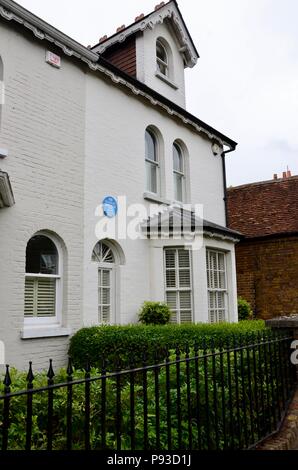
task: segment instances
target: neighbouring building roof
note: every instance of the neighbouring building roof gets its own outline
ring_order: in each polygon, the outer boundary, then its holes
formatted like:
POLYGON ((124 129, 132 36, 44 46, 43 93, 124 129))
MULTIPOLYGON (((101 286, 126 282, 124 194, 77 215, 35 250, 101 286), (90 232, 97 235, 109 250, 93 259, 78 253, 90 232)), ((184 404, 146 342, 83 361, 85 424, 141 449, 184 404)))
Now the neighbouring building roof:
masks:
POLYGON ((147 101, 151 105, 157 107, 175 118, 180 120, 184 125, 189 126, 195 131, 201 134, 205 134, 209 139, 217 141, 221 146, 225 145, 234 150, 238 144, 217 130, 210 126, 143 83, 119 69, 99 55, 66 35, 21 6, 12 0, 0 0, 0 17, 7 21, 11 21, 31 31, 36 39, 41 41, 43 40, 58 47, 66 56, 78 59, 85 63, 94 72, 100 73, 104 75, 116 86, 123 86, 136 96, 147 101))
POLYGON ((242 234, 237 231, 228 228, 203 219, 193 211, 181 207, 171 206, 151 217, 142 224, 142 230, 147 233, 148 238, 152 237, 156 239, 156 234, 160 233, 165 235, 169 235, 179 233, 185 234, 192 233, 203 233, 210 236, 225 239, 229 239, 234 241, 238 241, 243 238, 242 234))
POLYGON ((298 176, 290 176, 284 172, 283 178, 276 178, 272 180, 260 182, 234 187, 228 189, 228 203, 229 225, 230 228, 241 231, 247 238, 251 238, 269 236, 281 234, 298 234, 298 176))
POLYGON ((0 170, 0 209, 4 207, 10 207, 15 204, 13 193, 8 174, 7 173, 0 170))

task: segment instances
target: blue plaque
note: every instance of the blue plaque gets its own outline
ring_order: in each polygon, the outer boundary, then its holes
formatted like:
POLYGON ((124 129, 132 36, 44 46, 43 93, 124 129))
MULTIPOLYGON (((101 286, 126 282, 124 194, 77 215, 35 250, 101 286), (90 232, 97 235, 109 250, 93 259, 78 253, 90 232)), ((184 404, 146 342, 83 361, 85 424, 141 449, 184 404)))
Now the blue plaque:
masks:
POLYGON ((105 216, 109 218, 112 218, 116 216, 118 211, 118 205, 117 201, 114 197, 110 196, 107 196, 103 201, 103 211, 105 216))

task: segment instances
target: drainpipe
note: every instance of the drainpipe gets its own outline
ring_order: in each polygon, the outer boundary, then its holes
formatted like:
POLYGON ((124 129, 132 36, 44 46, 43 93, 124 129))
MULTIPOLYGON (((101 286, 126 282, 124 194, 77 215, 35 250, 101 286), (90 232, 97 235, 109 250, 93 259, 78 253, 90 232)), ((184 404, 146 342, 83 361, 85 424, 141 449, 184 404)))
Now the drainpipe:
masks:
POLYGON ((235 147, 231 147, 230 149, 221 153, 222 161, 223 176, 224 192, 225 213, 226 223, 226 227, 228 227, 229 221, 228 207, 227 192, 227 183, 226 172, 226 168, 225 155, 229 153, 235 151, 236 148, 235 147))

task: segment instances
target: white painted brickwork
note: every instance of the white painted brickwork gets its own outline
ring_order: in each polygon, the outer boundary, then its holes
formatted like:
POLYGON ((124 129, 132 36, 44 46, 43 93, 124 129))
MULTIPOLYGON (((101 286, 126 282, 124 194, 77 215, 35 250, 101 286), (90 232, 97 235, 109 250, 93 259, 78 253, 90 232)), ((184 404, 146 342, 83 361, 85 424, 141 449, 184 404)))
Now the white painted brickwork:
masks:
MULTIPOLYGON (((221 225, 225 224, 221 159, 213 156, 210 142, 171 117, 117 86, 62 55, 61 70, 55 69, 45 62, 46 43, 32 40, 30 35, 21 35, 8 25, 0 23, 0 54, 3 60, 6 90, 6 102, 3 115, 3 127, 0 137, 0 147, 9 148, 9 157, 1 162, 1 170, 9 172, 16 202, 15 206, 0 211, 0 340, 4 338, 6 345, 6 359, 12 366, 25 367, 30 359, 37 368, 45 367, 49 358, 54 358, 56 368, 65 364, 69 338, 21 340, 20 333, 23 328, 25 254, 27 241, 39 230, 48 230, 58 235, 64 246, 64 266, 63 327, 71 327, 73 332, 82 326, 97 323, 97 268, 90 260, 95 243, 96 208, 107 195, 119 196, 126 195, 129 203, 144 203, 143 194, 145 189, 144 140, 145 129, 150 125, 157 127, 163 136, 165 168, 165 199, 173 200, 172 145, 177 138, 184 142, 189 154, 191 203, 204 204, 204 217, 221 225)), ((119 269, 117 280, 117 323, 136 322, 136 313, 145 299, 164 300, 162 273, 163 260, 162 247, 156 247, 146 240, 119 240, 127 261, 119 269)), ((195 317, 197 321, 207 320, 207 298, 205 255, 199 252, 194 270, 196 284, 195 301, 195 317)), ((235 320, 236 287, 233 243, 215 243, 230 253, 230 320, 235 320)), ((184 103, 184 71, 177 69, 177 81, 182 96, 175 102, 184 103)), ((161 82, 160 92, 166 94, 165 85, 161 82)))

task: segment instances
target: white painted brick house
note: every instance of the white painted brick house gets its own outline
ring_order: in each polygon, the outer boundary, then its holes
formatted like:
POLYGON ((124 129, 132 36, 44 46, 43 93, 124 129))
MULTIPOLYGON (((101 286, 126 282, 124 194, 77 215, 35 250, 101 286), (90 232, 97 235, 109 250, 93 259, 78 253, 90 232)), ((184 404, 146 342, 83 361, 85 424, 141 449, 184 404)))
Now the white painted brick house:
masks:
POLYGON ((0 338, 6 345, 6 362, 22 368, 32 359, 36 367, 45 367, 50 356, 58 366, 64 364, 70 335, 82 326, 105 322, 121 324, 135 322, 139 308, 145 300, 167 301, 174 312, 173 322, 237 321, 237 302, 234 246, 240 235, 226 228, 225 197, 225 152, 235 150, 237 143, 185 111, 184 68, 196 65, 198 55, 175 0, 159 5, 151 14, 137 18, 131 26, 121 29, 111 38, 103 38, 94 48, 86 48, 38 18, 11 0, 0 0, 0 78, 5 88, 5 103, 1 104, 0 123, 0 338), (120 220, 126 220, 122 202, 125 196, 130 223, 137 203, 141 211, 142 225, 136 225, 137 240, 117 230, 113 236, 98 238, 98 223, 103 221, 121 226, 120 220), (172 237, 179 227, 179 213, 183 203, 188 205, 184 212, 195 227, 186 229, 201 249, 189 249, 189 237, 172 237), (100 207, 107 195, 118 201, 118 214, 113 218, 101 217, 100 207), (164 233, 159 215, 151 218, 150 233, 145 210, 154 205, 156 212, 162 203, 163 217, 168 218, 168 233, 164 233), (192 216, 198 204, 203 208, 203 217, 192 216))

